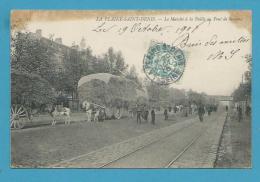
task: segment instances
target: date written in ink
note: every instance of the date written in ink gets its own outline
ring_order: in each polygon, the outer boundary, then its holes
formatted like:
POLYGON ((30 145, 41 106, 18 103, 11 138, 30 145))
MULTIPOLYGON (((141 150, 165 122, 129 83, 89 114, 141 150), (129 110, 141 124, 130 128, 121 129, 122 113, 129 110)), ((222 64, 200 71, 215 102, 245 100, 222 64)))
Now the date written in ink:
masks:
POLYGON ((208 60, 229 60, 233 58, 235 54, 236 55, 240 50, 239 47, 238 49, 234 49, 230 51, 226 52, 227 51, 220 50, 215 53, 210 54, 207 59, 208 60))

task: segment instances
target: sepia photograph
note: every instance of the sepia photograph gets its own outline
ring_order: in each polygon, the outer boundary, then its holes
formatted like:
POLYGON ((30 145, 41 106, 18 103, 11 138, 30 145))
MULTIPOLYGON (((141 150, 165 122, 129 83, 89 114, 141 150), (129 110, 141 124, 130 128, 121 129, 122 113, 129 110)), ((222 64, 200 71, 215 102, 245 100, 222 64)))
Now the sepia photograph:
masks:
POLYGON ((11 168, 185 168, 252 168, 251 112, 252 108, 251 96, 252 74, 252 12, 247 10, 127 10, 11 10, 10 21, 10 76, 11 80, 10 125, 11 168))

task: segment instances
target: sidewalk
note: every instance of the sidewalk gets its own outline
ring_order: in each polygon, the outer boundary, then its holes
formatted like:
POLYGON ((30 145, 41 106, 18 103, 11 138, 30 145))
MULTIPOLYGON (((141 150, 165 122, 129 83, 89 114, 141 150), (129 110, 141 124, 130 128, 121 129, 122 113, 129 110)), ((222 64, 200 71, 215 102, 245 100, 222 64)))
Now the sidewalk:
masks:
POLYGON ((215 166, 217 168, 250 168, 251 166, 251 119, 248 117, 244 117, 242 121, 240 122, 239 122, 235 119, 233 120, 229 118, 228 119, 224 127, 223 135, 221 140, 221 144, 218 155, 218 159, 215 166))

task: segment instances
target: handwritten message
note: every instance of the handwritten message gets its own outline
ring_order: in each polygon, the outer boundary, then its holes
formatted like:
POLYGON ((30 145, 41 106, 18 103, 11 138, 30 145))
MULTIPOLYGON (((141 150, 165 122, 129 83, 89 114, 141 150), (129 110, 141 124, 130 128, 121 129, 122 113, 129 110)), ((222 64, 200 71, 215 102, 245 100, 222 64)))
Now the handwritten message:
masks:
POLYGON ((126 36, 129 34, 157 34, 163 36, 171 36, 171 41, 173 46, 176 46, 182 49, 186 49, 199 47, 203 48, 211 47, 215 48, 213 52, 209 52, 205 59, 205 60, 209 61, 220 60, 232 60, 241 51, 241 47, 245 44, 251 43, 250 42, 251 37, 246 34, 241 34, 228 38, 222 34, 224 32, 214 31, 208 31, 212 25, 217 25, 221 28, 225 28, 225 25, 229 23, 230 24, 241 21, 241 18, 223 17, 213 16, 209 17, 201 16, 150 16, 139 16, 135 17, 131 16, 122 17, 100 16, 95 19, 96 23, 92 30, 94 32, 102 34, 112 32, 119 36, 126 36), (204 38, 201 34, 205 35, 204 38))

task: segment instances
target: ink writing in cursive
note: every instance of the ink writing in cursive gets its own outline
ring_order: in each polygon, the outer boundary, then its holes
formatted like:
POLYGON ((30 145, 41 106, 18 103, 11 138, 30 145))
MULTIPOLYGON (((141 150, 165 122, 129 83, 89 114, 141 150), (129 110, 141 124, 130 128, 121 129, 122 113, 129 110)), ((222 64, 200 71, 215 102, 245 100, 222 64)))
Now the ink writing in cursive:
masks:
POLYGON ((166 29, 172 27, 170 26, 162 26, 158 24, 144 23, 135 23, 131 25, 121 26, 119 26, 115 24, 110 25, 105 22, 100 23, 102 24, 96 25, 98 26, 91 31, 99 32, 103 32, 103 33, 112 31, 112 30, 116 32, 120 35, 121 35, 127 32, 132 33, 139 33, 158 32, 162 32, 166 30, 166 29))
POLYGON ((240 51, 239 47, 238 49, 233 49, 230 51, 224 51, 220 50, 215 53, 210 54, 207 59, 208 60, 220 60, 222 59, 229 60, 236 54, 240 51))
POLYGON ((118 25, 113 25, 107 26, 105 22, 102 22, 102 23, 97 26, 97 27, 92 30, 92 31, 99 32, 108 32, 112 29, 116 27, 118 25))

